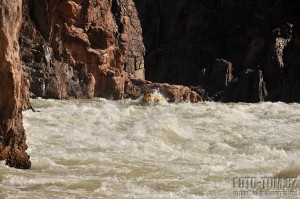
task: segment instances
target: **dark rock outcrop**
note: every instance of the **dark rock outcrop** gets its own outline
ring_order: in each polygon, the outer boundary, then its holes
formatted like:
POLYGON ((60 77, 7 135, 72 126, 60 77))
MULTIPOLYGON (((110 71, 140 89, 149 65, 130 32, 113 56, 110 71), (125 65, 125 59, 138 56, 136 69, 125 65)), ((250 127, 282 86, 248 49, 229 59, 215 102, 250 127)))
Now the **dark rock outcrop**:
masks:
POLYGON ((1 44, 0 51, 0 160, 6 160, 6 164, 12 167, 27 169, 32 165, 26 152, 27 147, 26 142, 26 137, 22 122, 22 109, 26 104, 28 100, 28 86, 25 80, 23 82, 23 75, 20 61, 19 52, 18 36, 22 20, 22 0, 16 0, 12 1, 8 0, 0 1, 0 40, 1 44), (26 97, 27 99, 21 99, 26 97))
POLYGON ((257 69, 258 70, 247 69, 241 76, 239 80, 231 84, 225 91, 225 96, 224 101, 231 102, 249 102, 253 103, 257 102, 264 101, 268 95, 268 94, 261 70, 257 69))
POLYGON ((265 60, 266 60, 263 64, 263 70, 266 81, 268 83, 267 86, 269 90, 278 89, 280 82, 280 80, 283 76, 283 72, 286 68, 283 59, 284 50, 290 41, 292 37, 292 30, 293 24, 287 23, 285 24, 284 24, 280 27, 274 29, 272 33, 272 35, 269 46, 267 50, 267 54, 265 60))
POLYGON ((213 89, 217 91, 224 90, 231 82, 233 78, 232 72, 233 68, 232 67, 232 63, 229 62, 223 59, 216 59, 211 71, 210 71, 208 79, 209 79, 208 86, 213 88, 213 89))
POLYGON ((300 102, 300 48, 300 23, 297 23, 294 28, 293 37, 290 43, 287 45, 283 58, 285 69, 283 72, 282 83, 281 83, 279 88, 280 98, 282 101, 289 102, 300 102))

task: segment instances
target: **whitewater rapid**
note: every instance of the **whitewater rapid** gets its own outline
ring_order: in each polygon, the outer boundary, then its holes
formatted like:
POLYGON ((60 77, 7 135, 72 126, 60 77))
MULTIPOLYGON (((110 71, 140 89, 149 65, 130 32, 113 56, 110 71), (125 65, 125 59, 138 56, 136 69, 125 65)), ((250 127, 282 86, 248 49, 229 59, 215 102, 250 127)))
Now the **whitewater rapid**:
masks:
MULTIPOLYGON (((285 175, 292 176, 300 175, 300 138, 299 134, 300 124, 300 104, 270 103, 246 104, 242 103, 226 104, 211 102, 197 103, 165 104, 153 106, 142 106, 136 101, 129 100, 117 101, 111 101, 103 99, 62 101, 37 99, 32 101, 32 105, 39 112, 33 112, 29 110, 24 112, 24 125, 27 135, 28 152, 31 157, 32 165, 31 170, 18 170, 7 167, 2 160, 0 164, 0 198, 235 198, 232 181, 234 177, 252 176, 256 177, 285 175)), ((265 198, 260 196, 252 195, 246 198, 265 198)), ((284 196, 283 198, 298 198, 299 196, 284 196)))

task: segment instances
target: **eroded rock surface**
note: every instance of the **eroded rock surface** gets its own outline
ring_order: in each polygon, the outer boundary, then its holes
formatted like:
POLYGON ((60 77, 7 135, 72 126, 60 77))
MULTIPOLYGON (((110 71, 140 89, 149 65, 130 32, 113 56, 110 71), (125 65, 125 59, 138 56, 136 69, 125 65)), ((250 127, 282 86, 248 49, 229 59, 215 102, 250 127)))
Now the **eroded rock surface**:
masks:
POLYGON ((19 54, 19 47, 18 40, 19 32, 22 21, 22 0, 2 0, 0 3, 0 40, 1 44, 0 51, 0 160, 5 160, 7 165, 13 167, 27 169, 32 165, 26 152, 27 147, 26 142, 26 137, 22 122, 22 109, 28 98, 28 86, 24 80, 19 54))
POLYGON ((27 0, 24 9, 27 10, 28 15, 23 26, 20 38, 21 42, 23 63, 26 67, 30 77, 32 94, 36 96, 62 99, 72 97, 80 98, 85 97, 104 97, 110 99, 120 99, 124 97, 125 81, 128 76, 136 78, 144 79, 144 59, 145 49, 142 40, 142 31, 134 4, 131 0, 114 0, 110 1, 90 0, 85 1, 81 0, 45 0, 41 1, 27 0))
POLYGON ((62 48, 60 54, 57 53, 56 48, 52 48, 48 42, 43 37, 37 29, 31 18, 30 13, 31 12, 30 7, 31 6, 30 1, 25 0, 23 6, 23 21, 19 38, 21 58, 22 60, 24 72, 27 74, 26 79, 30 84, 30 91, 31 97, 38 97, 58 99, 79 98, 89 98, 93 97, 94 93, 95 80, 92 74, 87 72, 87 69, 84 63, 73 61, 67 50, 62 48))

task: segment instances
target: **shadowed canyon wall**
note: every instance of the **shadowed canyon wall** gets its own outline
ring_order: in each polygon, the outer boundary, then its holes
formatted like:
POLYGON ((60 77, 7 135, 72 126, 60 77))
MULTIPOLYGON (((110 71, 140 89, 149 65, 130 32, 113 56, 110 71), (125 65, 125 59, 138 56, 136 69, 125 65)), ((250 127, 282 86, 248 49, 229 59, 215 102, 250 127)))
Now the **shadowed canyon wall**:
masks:
POLYGON ((300 77, 297 51, 298 45, 299 7, 296 0, 258 0, 252 1, 230 0, 135 0, 143 30, 144 43, 147 51, 145 57, 146 79, 157 82, 164 82, 196 86, 201 86, 200 90, 204 88, 206 93, 215 100, 226 101, 234 101, 257 102, 263 100, 269 100, 300 101, 298 84, 300 77), (220 64, 220 60, 224 60, 224 64, 220 64))
POLYGON ((31 167, 31 163, 29 157, 26 153, 27 146, 25 142, 26 138, 25 132, 22 123, 22 110, 23 106, 26 106, 26 100, 28 100, 28 91, 23 76, 19 54, 18 36, 22 21, 22 0, 0 0, 0 40, 1 44, 0 51, 0 160, 6 160, 6 164, 13 167, 26 169, 31 167))

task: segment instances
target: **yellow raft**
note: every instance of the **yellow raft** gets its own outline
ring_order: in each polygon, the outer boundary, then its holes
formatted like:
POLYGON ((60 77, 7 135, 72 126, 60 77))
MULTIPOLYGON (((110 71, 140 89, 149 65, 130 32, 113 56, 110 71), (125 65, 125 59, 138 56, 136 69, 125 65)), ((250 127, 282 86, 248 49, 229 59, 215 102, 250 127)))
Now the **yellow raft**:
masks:
POLYGON ((155 103, 162 102, 166 101, 164 97, 159 93, 155 92, 152 93, 148 91, 144 92, 144 93, 142 98, 143 102, 152 103, 157 104, 155 103))

